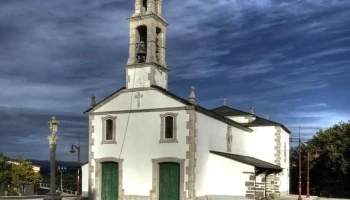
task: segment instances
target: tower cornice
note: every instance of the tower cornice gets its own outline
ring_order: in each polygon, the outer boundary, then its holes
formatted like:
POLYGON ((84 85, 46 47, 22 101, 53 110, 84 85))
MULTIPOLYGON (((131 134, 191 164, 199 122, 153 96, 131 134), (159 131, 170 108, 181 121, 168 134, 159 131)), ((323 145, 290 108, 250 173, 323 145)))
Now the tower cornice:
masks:
POLYGON ((169 72, 170 70, 163 66, 157 63, 151 62, 147 62, 149 63, 137 63, 125 65, 126 70, 127 69, 134 68, 142 68, 146 66, 152 66, 152 65, 156 67, 157 69, 162 71, 165 72, 169 72))
POLYGON ((139 14, 134 14, 128 18, 126 19, 130 21, 129 22, 142 20, 145 19, 150 18, 150 17, 155 19, 161 22, 165 27, 169 25, 168 24, 163 18, 156 14, 152 12, 153 13, 139 14))

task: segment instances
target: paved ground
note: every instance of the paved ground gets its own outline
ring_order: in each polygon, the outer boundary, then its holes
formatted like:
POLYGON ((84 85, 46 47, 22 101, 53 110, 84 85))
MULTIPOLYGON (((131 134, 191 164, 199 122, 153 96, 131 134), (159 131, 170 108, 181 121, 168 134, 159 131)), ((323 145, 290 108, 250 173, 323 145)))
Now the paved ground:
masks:
MULTIPOLYGON (((298 200, 298 195, 289 195, 279 198, 279 200, 298 200)), ((305 195, 300 196, 302 197, 302 200, 316 200, 317 196, 311 196, 308 198, 307 199, 305 195)), ((319 200, 318 198, 317 200, 319 200)))
MULTIPOLYGON (((27 197, 29 198, 23 197, 0 197, 0 200, 43 200, 43 197, 41 196, 37 197, 33 196, 31 197, 27 197)), ((73 196, 69 196, 67 197, 63 196, 62 200, 74 200, 78 198, 79 197, 73 196)))

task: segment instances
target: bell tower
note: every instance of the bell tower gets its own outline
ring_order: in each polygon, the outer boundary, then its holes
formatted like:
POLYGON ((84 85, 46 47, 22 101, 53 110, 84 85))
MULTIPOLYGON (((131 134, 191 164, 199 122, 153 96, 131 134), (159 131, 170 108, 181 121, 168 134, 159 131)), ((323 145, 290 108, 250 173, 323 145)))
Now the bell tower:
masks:
POLYGON ((128 18, 130 27, 129 30, 129 56, 126 67, 126 89, 149 87, 155 85, 167 89, 168 87, 168 71, 165 58, 166 44, 166 29, 168 25, 161 15, 162 5, 162 0, 135 0, 135 13, 128 18))

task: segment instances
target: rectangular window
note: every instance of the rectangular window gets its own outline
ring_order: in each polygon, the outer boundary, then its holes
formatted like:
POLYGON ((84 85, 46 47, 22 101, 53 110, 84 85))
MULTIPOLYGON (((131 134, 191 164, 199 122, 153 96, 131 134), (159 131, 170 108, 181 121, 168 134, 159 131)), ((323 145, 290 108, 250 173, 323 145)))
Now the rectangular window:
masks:
POLYGON ((106 119, 106 140, 113 140, 113 131, 114 133, 113 128, 113 121, 112 119, 108 119, 107 121, 106 119))
POLYGON ((117 117, 115 116, 105 116, 107 117, 102 117, 102 140, 101 144, 116 144, 116 121, 117 117))
POLYGON ((173 137, 173 128, 174 120, 172 116, 169 116, 165 117, 165 139, 172 139, 173 137))
POLYGON ((178 143, 177 136, 177 119, 178 113, 174 113, 168 112, 169 113, 161 114, 160 115, 161 124, 160 131, 160 139, 159 143, 178 143))

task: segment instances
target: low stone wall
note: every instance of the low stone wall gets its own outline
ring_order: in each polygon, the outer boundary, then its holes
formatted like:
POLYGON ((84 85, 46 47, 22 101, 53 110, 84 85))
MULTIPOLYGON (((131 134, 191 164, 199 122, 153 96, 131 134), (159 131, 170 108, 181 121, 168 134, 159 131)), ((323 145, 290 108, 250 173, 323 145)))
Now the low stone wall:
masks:
POLYGON ((237 196, 221 195, 208 195, 204 196, 196 197, 195 200, 246 200, 246 197, 244 196, 237 196))
POLYGON ((149 196, 144 196, 130 195, 125 195, 124 197, 123 195, 123 200, 151 200, 151 197, 149 196))
POLYGON ((33 199, 31 200, 38 199, 42 199, 46 196, 42 195, 35 195, 33 196, 4 196, 0 197, 1 200, 7 199, 10 200, 18 200, 33 199))
POLYGON ((249 176, 249 180, 245 182, 246 190, 246 199, 260 199, 264 198, 265 194, 265 188, 266 190, 266 196, 270 199, 280 198, 279 185, 279 179, 278 175, 275 175, 271 174, 267 176, 265 181, 265 174, 262 174, 256 177, 253 173, 249 176), (265 186, 265 182, 266 180, 266 184, 265 186))

